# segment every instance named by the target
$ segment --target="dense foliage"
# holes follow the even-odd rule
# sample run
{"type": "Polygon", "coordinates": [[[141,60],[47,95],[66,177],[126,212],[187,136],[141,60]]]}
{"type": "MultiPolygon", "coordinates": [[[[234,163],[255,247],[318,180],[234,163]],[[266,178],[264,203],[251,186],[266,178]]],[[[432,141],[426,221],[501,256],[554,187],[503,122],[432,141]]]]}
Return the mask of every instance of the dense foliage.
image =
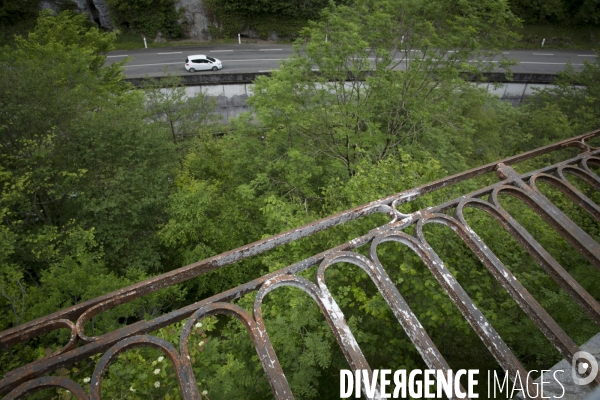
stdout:
{"type": "MultiPolygon", "coordinates": [[[[213,102],[201,95],[190,100],[176,78],[169,78],[167,91],[154,82],[137,92],[122,82],[121,65],[102,66],[115,36],[89,27],[84,17],[68,13],[41,15],[32,34],[16,39],[16,48],[0,50],[0,330],[155,275],[360,204],[478,165],[600,126],[600,61],[585,66],[581,74],[568,70],[555,89],[516,109],[464,81],[458,72],[468,69],[474,74],[487,66],[466,62],[508,44],[516,20],[503,0],[454,1],[360,0],[351,7],[330,5],[318,21],[303,30],[295,54],[271,77],[257,81],[251,103],[255,115],[244,115],[226,127],[218,126],[211,112],[213,102]],[[425,59],[410,61],[402,74],[389,70],[413,48],[424,49],[425,59]],[[371,70],[365,81],[358,78],[365,69],[371,70]],[[586,86],[572,87],[573,80],[586,86]]],[[[269,334],[296,398],[337,398],[339,370],[348,366],[320,312],[310,297],[295,289],[278,289],[267,296],[263,311],[269,334]]],[[[386,221],[383,216],[373,216],[327,231],[199,277],[99,315],[86,326],[86,332],[97,335],[137,320],[151,318],[283,267],[355,237],[386,221]]],[[[499,367],[419,258],[406,247],[386,243],[377,250],[383,265],[452,368],[495,369],[499,367]]],[[[528,369],[547,368],[560,358],[556,351],[451,229],[427,225],[424,234],[465,289],[528,369]]],[[[267,399],[273,396],[244,327],[238,321],[219,316],[199,321],[190,342],[190,354],[202,396],[212,399],[267,399]]],[[[368,276],[346,263],[327,270],[327,282],[372,368],[422,368],[421,358],[368,276]]],[[[513,240],[487,215],[471,209],[466,216],[472,227],[573,339],[581,344],[599,329],[513,240]]],[[[172,366],[160,353],[142,348],[125,352],[107,371],[101,392],[107,398],[180,398],[172,366]]],[[[502,203],[596,299],[600,300],[599,273],[522,202],[503,196],[502,203]]],[[[68,338],[61,330],[0,353],[0,373],[53,352],[68,338]]],[[[554,189],[542,187],[543,192],[598,241],[600,225],[554,189]]],[[[413,201],[404,208],[407,213],[460,195],[496,178],[485,177],[413,201]]],[[[60,370],[86,388],[98,356],[60,370]]],[[[182,322],[152,333],[177,344],[182,322]]],[[[250,310],[255,296],[249,293],[235,303],[250,310]]],[[[598,192],[576,180],[583,191],[600,203],[598,192]]],[[[48,392],[39,396],[68,398],[65,392],[48,392]]],[[[314,280],[313,267],[302,274],[314,280]]]]}
{"type": "MultiPolygon", "coordinates": [[[[122,83],[120,64],[104,68],[104,52],[110,50],[114,36],[88,27],[85,16],[65,12],[56,17],[43,13],[34,31],[26,38],[17,38],[15,50],[3,49],[0,58],[0,102],[2,109],[0,116],[0,171],[2,234],[0,293],[5,314],[0,323],[0,329],[22,322],[128,284],[164,269],[156,233],[170,188],[169,177],[173,175],[175,147],[162,124],[145,122],[148,116],[142,93],[134,91],[122,83]]],[[[142,318],[150,303],[159,313],[161,301],[152,301],[122,311],[121,318],[136,314],[142,318]]],[[[94,328],[104,330],[115,326],[118,316],[99,319],[94,328]]]]}
{"type": "Polygon", "coordinates": [[[328,6],[329,1],[323,0],[309,0],[279,1],[261,0],[250,2],[235,0],[225,0],[220,2],[224,10],[231,12],[242,14],[247,14],[252,16],[261,15],[278,15],[284,17],[296,17],[308,19],[313,18],[318,18],[319,11],[328,6]]]}
{"type": "Polygon", "coordinates": [[[5,0],[0,3],[0,44],[10,41],[11,38],[16,32],[21,34],[32,29],[35,24],[35,20],[39,9],[39,0],[5,0]]]}
{"type": "Polygon", "coordinates": [[[513,0],[511,4],[512,11],[527,23],[537,24],[544,23],[571,25],[587,25],[600,26],[600,4],[595,0],[578,0],[574,1],[562,0],[513,0]]]}
{"type": "Polygon", "coordinates": [[[153,38],[160,32],[165,38],[178,38],[182,36],[183,32],[183,26],[178,22],[179,16],[173,0],[105,0],[111,12],[111,17],[117,25],[125,29],[153,38]]]}
{"type": "Polygon", "coordinates": [[[0,27],[4,28],[11,25],[21,23],[32,18],[36,13],[39,6],[39,0],[28,0],[24,1],[20,0],[4,0],[0,6],[0,27]]]}
{"type": "MultiPolygon", "coordinates": [[[[235,0],[203,0],[203,7],[208,16],[215,24],[209,27],[214,38],[231,37],[239,33],[254,34],[266,39],[274,30],[281,38],[295,38],[308,21],[319,19],[321,11],[329,6],[330,0],[259,0],[255,1],[235,0]]],[[[153,39],[159,31],[167,38],[179,38],[184,35],[187,27],[175,0],[106,0],[113,22],[122,30],[144,35],[153,39]]],[[[590,26],[600,26],[600,6],[596,0],[580,0],[576,1],[556,0],[516,0],[509,3],[511,11],[527,24],[549,24],[575,27],[590,26]]],[[[0,5],[0,41],[11,41],[14,34],[23,34],[33,28],[41,4],[40,0],[4,0],[0,5]]],[[[77,11],[77,4],[72,0],[53,0],[52,4],[59,11],[70,10],[77,11]]],[[[351,0],[335,0],[336,5],[353,4],[351,0]]]]}

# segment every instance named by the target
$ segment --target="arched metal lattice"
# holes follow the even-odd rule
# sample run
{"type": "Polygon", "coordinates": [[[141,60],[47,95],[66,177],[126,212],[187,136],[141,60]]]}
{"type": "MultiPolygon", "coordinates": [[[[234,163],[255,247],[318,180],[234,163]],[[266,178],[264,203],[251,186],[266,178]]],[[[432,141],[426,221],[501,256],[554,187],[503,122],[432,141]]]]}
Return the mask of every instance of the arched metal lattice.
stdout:
{"type": "MultiPolygon", "coordinates": [[[[370,203],[184,267],[7,330],[0,333],[0,346],[9,347],[53,330],[68,328],[71,332],[70,340],[60,351],[10,372],[0,382],[0,393],[6,399],[17,399],[43,388],[56,387],[68,390],[79,399],[99,399],[102,374],[119,353],[136,346],[149,346],[160,350],[170,359],[176,371],[184,399],[196,399],[200,397],[187,350],[189,336],[196,321],[210,315],[227,314],[240,320],[248,331],[276,399],[294,399],[268,335],[262,316],[261,305],[266,294],[280,286],[293,286],[306,292],[321,309],[351,369],[371,370],[340,309],[330,293],[325,280],[325,269],[337,263],[352,263],[367,273],[420,353],[429,368],[447,370],[449,366],[383,268],[377,256],[378,244],[392,241],[408,247],[419,256],[503,369],[526,377],[528,373],[427,242],[422,227],[429,222],[448,226],[457,234],[569,363],[579,348],[469,226],[463,215],[464,207],[477,208],[492,216],[572,298],[600,326],[600,304],[499,204],[498,194],[507,193],[520,199],[538,214],[596,268],[600,269],[600,245],[537,190],[536,183],[542,181],[554,186],[590,214],[595,220],[600,221],[600,207],[571,184],[564,175],[573,174],[600,192],[600,178],[589,165],[600,165],[600,150],[587,144],[588,139],[600,136],[599,130],[489,164],[400,193],[370,203]],[[97,337],[86,337],[83,327],[92,318],[102,312],[150,293],[326,229],[377,212],[389,214],[391,221],[353,240],[247,283],[149,321],[141,321],[97,337]],[[398,212],[398,206],[425,194],[492,171],[496,172],[501,181],[451,201],[409,214],[398,212]],[[91,390],[89,394],[77,383],[67,378],[46,375],[96,354],[103,354],[91,378],[91,390]],[[520,176],[509,165],[565,148],[576,147],[582,151],[575,157],[520,176]],[[181,333],[179,349],[148,333],[189,317],[181,333]],[[252,315],[229,302],[252,291],[257,291],[252,315]],[[319,265],[315,283],[296,274],[314,265],[319,265]],[[356,253],[354,249],[370,244],[369,257],[356,253]],[[414,227],[413,235],[403,232],[407,227],[414,227]],[[454,210],[454,216],[448,216],[447,210],[454,210]]],[[[591,385],[600,385],[600,375],[591,385]]]]}

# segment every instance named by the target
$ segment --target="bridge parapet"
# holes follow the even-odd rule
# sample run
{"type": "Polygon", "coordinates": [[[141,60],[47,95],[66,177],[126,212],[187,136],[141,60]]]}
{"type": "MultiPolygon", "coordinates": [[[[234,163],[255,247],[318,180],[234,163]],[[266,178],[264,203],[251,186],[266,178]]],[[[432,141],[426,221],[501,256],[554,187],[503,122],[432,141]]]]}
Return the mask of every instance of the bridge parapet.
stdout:
{"type": "MultiPolygon", "coordinates": [[[[486,212],[504,228],[596,324],[600,325],[600,304],[550,254],[498,201],[498,194],[508,194],[517,197],[537,213],[593,266],[600,269],[600,245],[536,189],[536,182],[548,182],[576,203],[596,221],[600,221],[600,206],[570,183],[566,176],[574,175],[600,192],[600,178],[592,168],[600,166],[600,150],[587,142],[600,135],[598,130],[491,163],[401,192],[183,267],[1,332],[0,346],[9,347],[56,329],[70,329],[71,337],[64,349],[8,373],[0,382],[0,394],[11,400],[46,387],[62,387],[81,399],[88,399],[88,393],[77,383],[65,377],[51,376],[54,372],[97,354],[103,354],[92,373],[90,398],[99,399],[103,373],[121,352],[133,347],[146,346],[160,349],[172,361],[184,399],[200,399],[186,344],[194,324],[202,318],[217,314],[230,315],[242,321],[251,339],[276,399],[294,398],[269,338],[262,316],[262,300],[267,293],[283,286],[293,286],[309,294],[321,310],[352,370],[365,370],[370,377],[372,371],[358,343],[330,291],[325,278],[326,269],[338,263],[350,263],[362,269],[371,279],[429,368],[447,371],[450,367],[379,261],[376,248],[384,242],[395,242],[408,247],[419,257],[502,368],[512,376],[519,374],[528,388],[533,385],[525,369],[425,238],[422,230],[426,224],[435,223],[450,227],[567,361],[579,365],[576,356],[580,349],[475,232],[464,218],[463,210],[472,207],[486,212]],[[100,313],[159,290],[314,234],[376,213],[388,215],[386,223],[342,244],[246,283],[148,321],[140,321],[96,337],[88,337],[84,332],[84,325],[100,313]],[[499,182],[451,200],[407,214],[401,212],[401,206],[425,195],[490,172],[496,172],[499,182]],[[578,148],[580,154],[548,166],[522,174],[516,172],[511,165],[567,148],[578,148]],[[186,319],[177,348],[149,333],[186,319]],[[252,314],[231,302],[253,291],[256,295],[252,314]],[[315,281],[311,281],[298,275],[312,266],[318,267],[315,281]],[[359,254],[358,248],[367,249],[368,255],[359,254]]],[[[594,387],[600,384],[599,374],[588,386],[594,387]]],[[[366,398],[378,398],[377,395],[366,395],[367,389],[362,387],[366,398]]]]}

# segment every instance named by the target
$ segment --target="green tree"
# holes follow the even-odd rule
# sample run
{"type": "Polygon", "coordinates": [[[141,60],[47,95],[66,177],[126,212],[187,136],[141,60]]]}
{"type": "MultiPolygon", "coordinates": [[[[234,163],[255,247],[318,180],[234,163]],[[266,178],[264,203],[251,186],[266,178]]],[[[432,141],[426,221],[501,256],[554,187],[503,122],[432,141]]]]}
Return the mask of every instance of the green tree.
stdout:
{"type": "Polygon", "coordinates": [[[171,136],[173,143],[177,145],[196,137],[211,135],[216,128],[217,117],[214,112],[216,105],[215,99],[207,96],[203,93],[198,93],[193,96],[188,95],[181,77],[169,75],[159,80],[152,80],[146,83],[143,88],[145,92],[149,117],[155,122],[165,125],[171,136]]]}
{"type": "Polygon", "coordinates": [[[318,17],[319,12],[328,5],[328,1],[324,0],[318,0],[302,1],[298,0],[290,1],[272,1],[262,0],[251,2],[247,2],[240,0],[226,0],[221,2],[220,6],[226,11],[253,16],[278,15],[281,17],[293,17],[309,19],[318,17]]]}
{"type": "Polygon", "coordinates": [[[554,88],[537,92],[537,96],[526,106],[531,115],[538,116],[541,120],[543,114],[548,114],[547,110],[553,110],[558,118],[563,118],[565,127],[561,132],[552,130],[544,132],[541,128],[534,137],[540,140],[553,141],[571,136],[571,132],[586,132],[597,128],[600,124],[600,117],[597,111],[600,106],[600,62],[597,57],[594,62],[585,61],[582,69],[578,72],[571,65],[567,65],[564,71],[560,73],[554,88]]]}
{"type": "Polygon", "coordinates": [[[538,1],[530,1],[516,0],[511,3],[512,10],[521,18],[522,18],[528,23],[534,24],[547,23],[547,22],[559,24],[564,22],[566,18],[566,3],[562,0],[538,1]]]}
{"type": "MultiPolygon", "coordinates": [[[[0,199],[2,244],[0,251],[3,266],[0,275],[0,329],[8,327],[93,297],[144,278],[148,272],[164,270],[161,249],[156,234],[171,185],[169,178],[176,161],[174,147],[166,130],[158,124],[147,121],[143,93],[135,91],[121,81],[121,64],[105,67],[103,53],[111,49],[114,35],[101,32],[87,24],[85,16],[64,12],[55,17],[42,12],[36,28],[27,38],[16,37],[16,49],[3,48],[0,53],[0,199]]],[[[118,317],[134,316],[141,318],[177,298],[179,289],[175,288],[170,300],[158,297],[111,314],[95,327],[101,331],[116,326],[118,317]]]]}
{"type": "Polygon", "coordinates": [[[577,0],[573,1],[557,0],[542,1],[536,0],[532,1],[520,0],[510,1],[512,11],[526,23],[531,24],[549,24],[576,26],[583,26],[587,25],[596,26],[600,25],[600,6],[596,0],[577,0]]]}
{"type": "Polygon", "coordinates": [[[332,6],[323,13],[321,22],[311,24],[302,34],[293,57],[268,79],[257,79],[255,92],[259,94],[249,100],[264,127],[270,140],[281,141],[281,146],[301,148],[302,153],[325,165],[337,165],[350,176],[354,174],[356,164],[364,157],[374,162],[390,156],[400,147],[423,142],[430,151],[441,137],[458,138],[457,130],[470,128],[463,115],[468,84],[460,75],[464,72],[474,73],[494,66],[470,61],[491,54],[514,37],[510,30],[516,22],[504,1],[451,3],[443,1],[423,3],[419,1],[359,1],[350,6],[332,6]]]}
{"type": "Polygon", "coordinates": [[[135,268],[161,270],[161,262],[153,232],[160,221],[161,202],[166,199],[170,186],[168,178],[173,161],[173,146],[163,128],[157,124],[143,123],[146,112],[142,93],[131,91],[121,80],[121,64],[105,67],[103,53],[111,48],[114,35],[99,32],[96,28],[87,27],[84,16],[64,12],[55,17],[45,14],[41,16],[37,28],[26,38],[17,38],[17,49],[2,54],[1,101],[5,111],[0,118],[2,164],[11,174],[4,187],[20,182],[21,188],[11,210],[12,223],[26,231],[36,230],[45,225],[61,227],[74,220],[86,229],[95,228],[95,238],[104,249],[108,264],[113,271],[135,268]]]}
{"type": "Polygon", "coordinates": [[[5,0],[0,3],[0,43],[11,43],[13,34],[21,34],[33,28],[39,8],[40,0],[5,0]]]}
{"type": "MultiPolygon", "coordinates": [[[[193,139],[188,145],[188,153],[183,160],[181,167],[175,180],[176,191],[169,196],[169,202],[166,208],[167,221],[159,232],[160,241],[168,248],[171,259],[177,266],[186,265],[246,244],[261,238],[265,231],[260,208],[263,203],[248,187],[254,177],[251,172],[256,169],[255,163],[260,162],[261,152],[256,140],[244,141],[247,137],[240,135],[227,135],[223,137],[205,137],[193,139]],[[251,149],[259,151],[253,153],[251,149]]],[[[260,276],[264,270],[264,265],[254,258],[199,277],[190,282],[188,292],[200,297],[214,294],[260,276]]]]}
{"type": "MultiPolygon", "coordinates": [[[[102,53],[110,48],[111,37],[84,26],[80,17],[43,15],[38,28],[28,39],[17,39],[17,50],[2,50],[0,62],[0,146],[0,329],[134,282],[153,273],[194,262],[339,211],[437,179],[450,172],[511,154],[562,136],[572,120],[579,129],[595,123],[595,66],[587,65],[583,78],[590,88],[568,88],[566,83],[525,108],[515,109],[464,82],[461,72],[476,73],[489,65],[466,62],[503,45],[512,37],[508,28],[515,22],[504,1],[465,2],[360,1],[352,7],[333,6],[305,31],[297,53],[274,77],[258,82],[253,100],[260,123],[247,115],[233,122],[225,135],[209,135],[209,105],[203,97],[186,103],[184,90],[173,77],[170,90],[134,91],[120,81],[119,66],[104,68],[102,53]],[[398,63],[404,71],[390,69],[398,63]]],[[[332,381],[347,364],[318,308],[310,298],[297,290],[276,290],[268,296],[263,309],[269,335],[297,398],[334,398],[337,394],[332,381]]],[[[388,222],[387,215],[378,214],[322,232],[197,278],[102,314],[85,327],[90,334],[111,330],[124,322],[153,317],[183,301],[194,302],[337,245],[388,222]]],[[[389,275],[452,367],[498,368],[493,359],[419,258],[408,248],[392,244],[380,246],[377,253],[389,275]]],[[[493,325],[527,366],[547,367],[558,359],[558,355],[451,229],[426,226],[427,239],[493,325]]],[[[347,264],[328,269],[327,282],[372,368],[423,368],[420,356],[366,274],[347,264]]],[[[191,340],[193,364],[200,386],[212,398],[268,398],[272,395],[243,325],[220,317],[201,322],[191,340]]],[[[473,228],[578,343],[596,328],[522,251],[518,251],[490,218],[475,212],[466,215],[473,228]]],[[[179,397],[173,369],[150,350],[138,349],[123,354],[109,369],[103,393],[113,396],[179,397]]],[[[581,257],[560,240],[531,210],[516,202],[506,201],[507,208],[598,297],[597,276],[583,269],[581,257]]],[[[486,178],[434,193],[403,206],[406,213],[465,194],[491,179],[486,178]]],[[[0,356],[2,368],[15,368],[16,359],[32,360],[47,347],[57,348],[58,334],[0,356]]],[[[549,196],[596,236],[600,229],[571,203],[552,192],[549,196]]],[[[180,323],[153,333],[176,344],[180,323]]],[[[84,385],[91,369],[88,365],[70,369],[69,375],[84,385]]],[[[234,302],[250,311],[254,300],[251,293],[234,302]]],[[[315,267],[301,274],[314,280],[315,267]]]]}
{"type": "Polygon", "coordinates": [[[569,7],[569,12],[572,16],[574,24],[600,26],[600,5],[597,1],[591,0],[580,0],[578,1],[567,2],[567,6],[569,7]]]}
{"type": "Polygon", "coordinates": [[[5,0],[0,6],[0,26],[6,27],[7,26],[30,19],[35,16],[39,4],[39,0],[28,0],[24,1],[14,0],[5,0]]]}

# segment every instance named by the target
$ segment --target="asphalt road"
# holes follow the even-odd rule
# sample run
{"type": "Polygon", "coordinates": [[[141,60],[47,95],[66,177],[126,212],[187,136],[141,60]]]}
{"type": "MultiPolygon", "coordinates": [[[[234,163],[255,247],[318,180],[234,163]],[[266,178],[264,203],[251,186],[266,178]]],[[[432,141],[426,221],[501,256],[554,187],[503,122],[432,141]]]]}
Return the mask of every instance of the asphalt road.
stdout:
{"type": "MultiPolygon", "coordinates": [[[[165,71],[177,75],[188,74],[184,66],[186,55],[205,54],[221,60],[223,64],[223,69],[217,72],[209,71],[196,72],[196,74],[209,74],[251,72],[263,72],[278,69],[280,60],[288,58],[292,53],[292,45],[264,44],[242,44],[240,45],[213,45],[132,50],[110,52],[107,56],[107,64],[126,59],[125,74],[129,77],[141,77],[145,76],[156,77],[164,75],[165,71]]],[[[579,50],[511,50],[502,53],[505,57],[516,60],[518,64],[512,67],[512,72],[533,73],[548,73],[553,74],[563,70],[566,64],[570,61],[575,68],[581,68],[585,60],[593,62],[595,58],[594,52],[579,50]]],[[[397,68],[405,68],[405,62],[401,62],[397,68]]],[[[418,57],[419,53],[415,52],[408,58],[418,57]]],[[[497,61],[500,57],[496,57],[491,62],[497,61]]]]}

